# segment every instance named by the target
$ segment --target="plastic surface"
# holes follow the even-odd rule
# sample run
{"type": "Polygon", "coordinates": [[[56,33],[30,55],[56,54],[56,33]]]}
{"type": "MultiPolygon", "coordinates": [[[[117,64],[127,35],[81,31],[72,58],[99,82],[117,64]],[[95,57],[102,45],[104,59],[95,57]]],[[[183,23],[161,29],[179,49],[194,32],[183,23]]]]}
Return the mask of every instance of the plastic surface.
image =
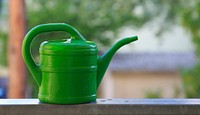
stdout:
{"type": "Polygon", "coordinates": [[[74,28],[68,24],[60,23],[53,23],[51,24],[45,24],[37,26],[28,32],[23,42],[22,47],[22,54],[26,64],[28,68],[33,76],[39,87],[39,92],[38,96],[40,101],[48,103],[63,104],[75,104],[82,103],[91,102],[96,100],[96,91],[112,58],[115,53],[118,49],[124,45],[133,41],[137,40],[137,36],[123,39],[118,42],[109,50],[102,56],[98,57],[97,55],[98,51],[96,47],[96,44],[90,41],[86,41],[84,37],[74,28]],[[61,40],[46,41],[41,44],[40,49],[40,64],[36,65],[31,55],[30,50],[31,43],[34,38],[39,34],[45,32],[50,32],[52,31],[64,31],[70,34],[72,38],[71,39],[61,40]]]}

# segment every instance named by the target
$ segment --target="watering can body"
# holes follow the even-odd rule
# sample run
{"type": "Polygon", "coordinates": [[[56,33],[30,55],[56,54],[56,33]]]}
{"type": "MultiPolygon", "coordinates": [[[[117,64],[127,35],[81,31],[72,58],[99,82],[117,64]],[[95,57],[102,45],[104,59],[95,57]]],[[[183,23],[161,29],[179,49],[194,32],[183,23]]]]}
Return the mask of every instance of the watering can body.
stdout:
{"type": "Polygon", "coordinates": [[[74,28],[68,24],[58,23],[52,24],[45,24],[37,26],[28,32],[23,42],[22,47],[22,54],[26,64],[28,68],[33,76],[39,87],[39,92],[38,97],[41,102],[59,104],[75,104],[82,103],[91,102],[96,100],[96,91],[100,83],[112,57],[117,50],[118,49],[125,44],[129,43],[138,39],[135,37],[127,38],[127,40],[123,40],[114,45],[109,51],[102,56],[98,57],[98,50],[95,43],[90,41],[86,41],[84,37],[74,28]],[[65,31],[71,35],[71,39],[54,40],[46,41],[41,44],[39,49],[40,55],[40,64],[38,65],[34,62],[30,52],[30,46],[34,38],[39,34],[45,32],[50,32],[52,31],[65,31]]]}
{"type": "Polygon", "coordinates": [[[66,103],[71,104],[88,102],[96,100],[96,91],[97,87],[96,83],[97,63],[97,49],[95,44],[91,42],[89,43],[83,43],[80,41],[75,39],[73,40],[56,40],[51,41],[43,42],[40,47],[40,66],[42,73],[42,80],[39,92],[39,99],[44,102],[61,103],[66,103]]]}

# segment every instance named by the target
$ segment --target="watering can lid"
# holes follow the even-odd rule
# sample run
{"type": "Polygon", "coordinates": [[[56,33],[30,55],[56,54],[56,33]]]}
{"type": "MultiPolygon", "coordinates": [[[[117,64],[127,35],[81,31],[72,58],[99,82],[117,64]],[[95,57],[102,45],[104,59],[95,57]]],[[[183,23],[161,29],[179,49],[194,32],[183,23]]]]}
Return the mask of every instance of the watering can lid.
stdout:
{"type": "Polygon", "coordinates": [[[69,51],[73,50],[74,52],[74,50],[78,51],[79,49],[79,51],[86,50],[95,50],[93,49],[97,50],[96,44],[94,42],[81,40],[73,39],[63,39],[61,40],[51,40],[43,42],[40,46],[40,51],[48,50],[49,51],[58,51],[60,52],[65,51],[69,51]]]}

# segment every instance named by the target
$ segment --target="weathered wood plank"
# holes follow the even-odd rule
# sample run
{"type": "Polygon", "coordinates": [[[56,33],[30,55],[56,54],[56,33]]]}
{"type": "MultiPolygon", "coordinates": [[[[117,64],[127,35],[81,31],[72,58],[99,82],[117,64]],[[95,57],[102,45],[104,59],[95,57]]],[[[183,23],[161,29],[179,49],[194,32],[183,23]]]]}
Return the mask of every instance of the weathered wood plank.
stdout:
{"type": "Polygon", "coordinates": [[[38,99],[0,99],[0,113],[1,115],[8,114],[14,114],[14,115],[18,114],[39,115],[49,114],[48,115],[74,114],[78,115],[82,114],[86,115],[91,114],[97,115],[95,114],[112,114],[117,115],[122,114],[126,114],[130,115],[135,114],[149,115],[156,114],[175,114],[179,115],[192,114],[200,114],[200,99],[99,99],[95,102],[85,104],[69,105],[60,105],[48,104],[40,103],[38,99]]]}

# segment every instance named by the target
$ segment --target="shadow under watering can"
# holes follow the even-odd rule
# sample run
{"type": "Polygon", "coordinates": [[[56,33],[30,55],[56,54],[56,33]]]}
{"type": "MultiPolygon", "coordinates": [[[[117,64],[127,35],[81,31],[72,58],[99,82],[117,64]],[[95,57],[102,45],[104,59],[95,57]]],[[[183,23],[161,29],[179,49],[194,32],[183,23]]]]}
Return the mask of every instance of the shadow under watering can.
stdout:
{"type": "Polygon", "coordinates": [[[74,104],[91,102],[96,100],[96,91],[98,87],[113,56],[118,49],[124,45],[137,40],[137,36],[125,38],[119,41],[110,48],[106,53],[101,56],[98,56],[98,50],[95,43],[91,41],[87,41],[75,28],[67,24],[61,23],[51,23],[49,24],[45,24],[39,25],[30,30],[25,37],[22,46],[22,54],[26,64],[29,70],[37,83],[39,87],[39,92],[38,97],[40,101],[45,103],[62,104],[74,104]],[[38,34],[46,32],[51,32],[54,31],[63,31],[69,33],[71,37],[70,39],[54,40],[46,41],[41,44],[39,49],[40,55],[40,64],[36,65],[31,55],[30,48],[31,44],[33,40],[38,34]]]}

